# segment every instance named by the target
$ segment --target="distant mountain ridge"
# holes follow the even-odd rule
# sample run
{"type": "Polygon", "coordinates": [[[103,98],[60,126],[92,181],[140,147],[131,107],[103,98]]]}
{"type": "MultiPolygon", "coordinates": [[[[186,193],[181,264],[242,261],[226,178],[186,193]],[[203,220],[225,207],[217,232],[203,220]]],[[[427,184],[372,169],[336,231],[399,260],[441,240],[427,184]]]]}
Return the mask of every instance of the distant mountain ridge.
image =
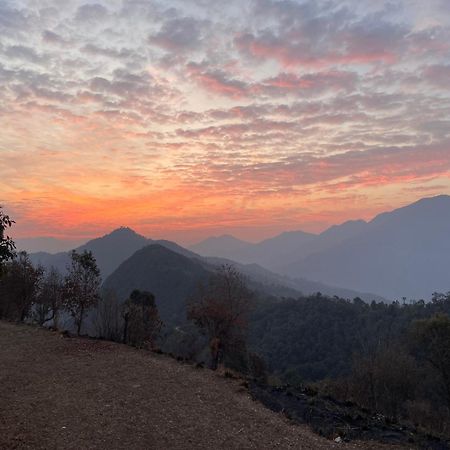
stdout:
{"type": "Polygon", "coordinates": [[[238,239],[230,235],[225,235],[209,238],[189,247],[189,249],[205,257],[224,257],[242,263],[256,263],[269,268],[273,268],[272,261],[279,255],[286,255],[294,252],[302,248],[316,237],[314,234],[301,231],[288,231],[272,238],[267,239],[255,244],[238,239]]]}
{"type": "Polygon", "coordinates": [[[363,231],[328,249],[312,253],[292,264],[281,267],[280,271],[289,275],[301,274],[306,277],[324,282],[358,290],[366,290],[393,299],[399,299],[403,297],[419,299],[428,299],[434,291],[446,292],[450,290],[450,196],[439,196],[420,200],[405,207],[378,215],[364,227],[363,231]]]}
{"type": "Polygon", "coordinates": [[[300,255],[305,255],[329,248],[346,239],[362,232],[367,223],[362,220],[352,220],[339,225],[334,225],[320,234],[307,233],[300,230],[281,233],[276,236],[257,243],[246,242],[229,235],[208,238],[188,248],[193,251],[203,256],[208,257],[214,256],[228,258],[243,263],[256,263],[276,272],[283,273],[283,267],[298,261],[300,255]]]}
{"type": "MultiPolygon", "coordinates": [[[[303,236],[301,232],[290,234],[284,233],[269,240],[271,244],[270,251],[264,251],[267,240],[256,244],[245,243],[244,249],[229,247],[226,255],[217,252],[216,256],[225,256],[243,263],[253,262],[273,271],[291,278],[304,278],[334,286],[364,292],[372,292],[388,299],[415,298],[429,298],[434,291],[441,291],[445,292],[450,290],[450,195],[441,195],[435,197],[425,198],[404,207],[380,214],[370,221],[356,220],[333,226],[318,235],[303,236]]],[[[211,251],[206,240],[190,248],[207,257],[211,251]]],[[[215,251],[220,249],[220,238],[215,239],[215,251]]]]}

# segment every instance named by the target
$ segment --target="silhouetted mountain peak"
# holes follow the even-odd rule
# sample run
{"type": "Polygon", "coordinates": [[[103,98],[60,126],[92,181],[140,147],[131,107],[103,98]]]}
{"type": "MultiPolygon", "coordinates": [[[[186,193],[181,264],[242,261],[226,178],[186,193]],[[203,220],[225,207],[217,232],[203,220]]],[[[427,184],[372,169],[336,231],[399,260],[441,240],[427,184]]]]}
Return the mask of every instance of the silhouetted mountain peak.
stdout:
{"type": "Polygon", "coordinates": [[[99,238],[97,238],[89,242],[97,241],[103,239],[135,239],[137,238],[142,240],[146,240],[147,239],[143,236],[139,234],[132,229],[128,227],[123,226],[114,230],[99,238]]]}
{"type": "Polygon", "coordinates": [[[111,235],[137,235],[137,234],[134,230],[129,227],[123,226],[122,226],[118,228],[109,233],[111,235]]]}

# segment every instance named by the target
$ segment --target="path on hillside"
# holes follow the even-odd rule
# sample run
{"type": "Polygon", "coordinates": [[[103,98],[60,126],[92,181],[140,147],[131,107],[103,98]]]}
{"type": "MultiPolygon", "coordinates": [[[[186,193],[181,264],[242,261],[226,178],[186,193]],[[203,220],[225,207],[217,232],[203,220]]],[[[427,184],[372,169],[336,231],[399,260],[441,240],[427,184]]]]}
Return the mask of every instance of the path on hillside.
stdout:
{"type": "Polygon", "coordinates": [[[63,338],[57,333],[29,326],[0,322],[0,448],[61,449],[280,449],[368,449],[391,448],[369,443],[335,444],[314,434],[307,427],[290,424],[283,416],[275,414],[252,400],[246,390],[237,381],[226,379],[213,372],[181,364],[167,357],[108,342],[73,338],[63,338]]]}

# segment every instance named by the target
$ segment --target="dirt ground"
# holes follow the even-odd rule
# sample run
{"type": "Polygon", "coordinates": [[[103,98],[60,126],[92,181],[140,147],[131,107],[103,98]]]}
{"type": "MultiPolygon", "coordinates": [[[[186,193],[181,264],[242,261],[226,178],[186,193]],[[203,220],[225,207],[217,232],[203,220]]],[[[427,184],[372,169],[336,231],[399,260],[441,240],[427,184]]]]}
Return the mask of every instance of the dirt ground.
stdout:
{"type": "Polygon", "coordinates": [[[308,427],[291,424],[283,415],[275,414],[251,399],[246,389],[236,380],[227,379],[214,372],[185,365],[167,357],[109,342],[63,337],[59,334],[35,327],[0,322],[0,449],[242,449],[371,449],[394,448],[375,443],[359,442],[337,444],[315,435],[308,427]]]}

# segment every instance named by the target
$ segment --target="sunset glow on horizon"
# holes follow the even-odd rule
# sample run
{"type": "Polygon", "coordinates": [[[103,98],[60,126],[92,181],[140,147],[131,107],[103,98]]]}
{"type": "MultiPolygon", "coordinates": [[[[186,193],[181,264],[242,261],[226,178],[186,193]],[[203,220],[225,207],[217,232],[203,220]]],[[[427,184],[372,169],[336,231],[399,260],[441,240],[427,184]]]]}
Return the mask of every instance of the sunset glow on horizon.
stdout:
{"type": "Polygon", "coordinates": [[[330,225],[352,219],[370,219],[380,212],[402,206],[424,197],[450,193],[450,3],[446,0],[400,0],[375,2],[367,0],[232,0],[226,3],[216,0],[66,0],[8,0],[0,2],[0,203],[15,220],[14,237],[51,236],[68,239],[91,238],[127,225],[144,235],[190,243],[210,235],[230,233],[253,242],[286,230],[321,231],[330,225]]]}

